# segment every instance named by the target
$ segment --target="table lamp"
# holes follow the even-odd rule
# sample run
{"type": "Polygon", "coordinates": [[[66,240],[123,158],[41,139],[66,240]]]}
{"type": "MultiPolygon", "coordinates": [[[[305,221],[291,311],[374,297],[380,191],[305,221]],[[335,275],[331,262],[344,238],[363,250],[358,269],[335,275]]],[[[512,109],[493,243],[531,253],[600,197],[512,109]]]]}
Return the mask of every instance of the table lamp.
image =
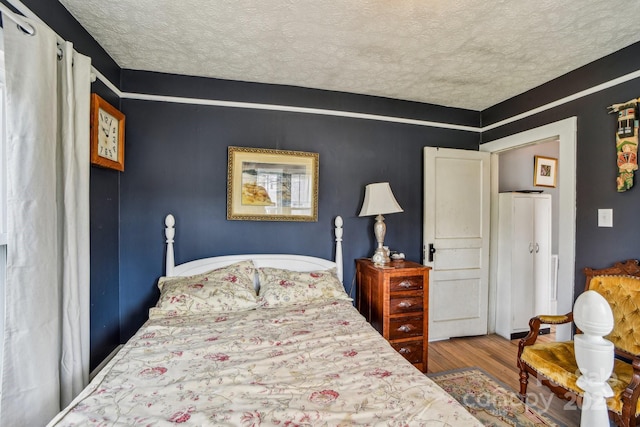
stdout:
{"type": "Polygon", "coordinates": [[[385,264],[391,262],[388,254],[383,247],[386,228],[383,215],[393,213],[403,212],[403,210],[396,201],[388,182],[368,184],[365,188],[365,192],[364,201],[360,212],[359,217],[376,215],[376,221],[374,225],[374,234],[377,242],[377,246],[371,260],[376,264],[385,264]]]}

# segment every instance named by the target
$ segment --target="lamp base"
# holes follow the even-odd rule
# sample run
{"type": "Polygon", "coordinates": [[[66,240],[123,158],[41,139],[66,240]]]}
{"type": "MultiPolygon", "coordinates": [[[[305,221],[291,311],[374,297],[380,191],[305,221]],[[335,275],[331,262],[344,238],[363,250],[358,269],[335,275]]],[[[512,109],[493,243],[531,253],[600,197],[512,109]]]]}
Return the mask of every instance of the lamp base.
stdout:
{"type": "Polygon", "coordinates": [[[388,255],[386,250],[382,248],[377,248],[373,255],[371,259],[374,264],[386,264],[390,262],[391,261],[388,255]]]}
{"type": "Polygon", "coordinates": [[[376,217],[376,221],[374,225],[374,234],[376,238],[377,243],[377,247],[372,258],[372,262],[375,264],[385,264],[390,262],[389,254],[387,250],[383,247],[384,243],[384,239],[386,232],[386,227],[383,215],[379,214],[376,217]]]}

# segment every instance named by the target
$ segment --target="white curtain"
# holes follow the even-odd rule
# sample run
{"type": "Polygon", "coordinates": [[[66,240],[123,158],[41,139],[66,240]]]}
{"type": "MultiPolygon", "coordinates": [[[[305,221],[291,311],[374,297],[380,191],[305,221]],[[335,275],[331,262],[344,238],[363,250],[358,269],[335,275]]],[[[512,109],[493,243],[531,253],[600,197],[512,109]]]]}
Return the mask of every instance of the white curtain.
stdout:
{"type": "Polygon", "coordinates": [[[3,352],[0,398],[0,426],[40,426],[45,424],[87,384],[89,364],[89,137],[90,59],[75,52],[70,43],[60,46],[63,58],[59,61],[55,33],[32,20],[27,20],[36,30],[33,36],[26,34],[7,19],[4,31],[7,98],[7,225],[8,233],[3,352]]]}

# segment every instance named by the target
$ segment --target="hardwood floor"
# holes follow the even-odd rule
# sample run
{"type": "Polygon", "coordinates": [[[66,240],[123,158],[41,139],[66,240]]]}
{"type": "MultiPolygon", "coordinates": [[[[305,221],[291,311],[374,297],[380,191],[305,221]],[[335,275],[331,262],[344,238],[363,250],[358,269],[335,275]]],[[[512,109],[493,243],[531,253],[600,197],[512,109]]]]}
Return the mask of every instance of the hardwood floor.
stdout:
{"type": "MultiPolygon", "coordinates": [[[[507,340],[497,335],[489,335],[485,336],[457,338],[429,343],[429,358],[428,369],[429,373],[474,366],[482,369],[511,388],[515,392],[519,392],[519,372],[516,362],[519,340],[507,340]]],[[[537,407],[540,412],[546,412],[557,421],[569,427],[580,426],[580,412],[576,407],[550,393],[547,388],[536,384],[536,379],[532,378],[529,383],[528,390],[528,402],[537,407]]],[[[551,336],[540,336],[539,340],[551,340],[551,336]]]]}

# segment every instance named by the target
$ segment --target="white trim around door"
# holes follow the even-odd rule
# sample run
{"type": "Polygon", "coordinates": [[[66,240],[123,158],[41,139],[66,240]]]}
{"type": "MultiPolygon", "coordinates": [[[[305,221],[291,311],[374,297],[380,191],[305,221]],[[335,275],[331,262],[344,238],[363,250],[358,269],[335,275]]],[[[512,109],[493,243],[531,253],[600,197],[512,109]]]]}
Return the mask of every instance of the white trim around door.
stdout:
{"type": "MultiPolygon", "coordinates": [[[[558,182],[560,203],[559,210],[559,217],[558,256],[559,260],[558,277],[558,313],[562,314],[570,312],[573,306],[575,271],[576,197],[576,187],[577,117],[571,117],[562,120],[492,141],[481,144],[479,150],[491,153],[491,241],[490,264],[489,293],[489,331],[495,331],[496,274],[497,256],[496,245],[497,241],[498,173],[498,153],[556,137],[559,141],[559,158],[558,167],[561,171],[558,182]]],[[[556,328],[556,337],[558,341],[570,339],[572,331],[569,324],[556,328]]]]}

